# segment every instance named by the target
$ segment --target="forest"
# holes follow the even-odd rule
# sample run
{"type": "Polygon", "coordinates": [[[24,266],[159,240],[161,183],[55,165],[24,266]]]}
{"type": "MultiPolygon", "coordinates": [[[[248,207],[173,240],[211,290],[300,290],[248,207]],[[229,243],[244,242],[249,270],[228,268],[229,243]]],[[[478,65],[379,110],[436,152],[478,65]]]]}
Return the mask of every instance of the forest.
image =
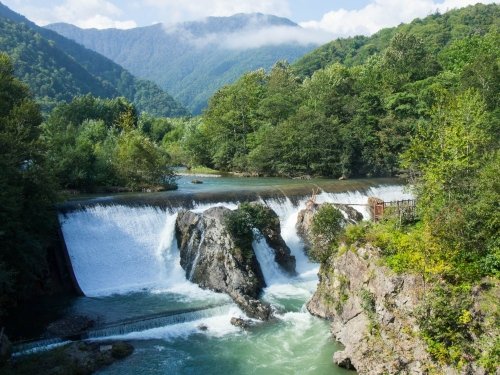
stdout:
{"type": "Polygon", "coordinates": [[[123,96],[133,103],[140,112],[144,111],[156,116],[183,116],[188,114],[187,110],[153,82],[138,79],[116,63],[93,51],[87,49],[75,42],[60,35],[53,31],[38,26],[24,17],[14,12],[0,2],[0,50],[8,54],[13,61],[15,75],[29,86],[45,115],[59,103],[71,101],[74,97],[87,94],[102,98],[112,98],[123,96]]]}

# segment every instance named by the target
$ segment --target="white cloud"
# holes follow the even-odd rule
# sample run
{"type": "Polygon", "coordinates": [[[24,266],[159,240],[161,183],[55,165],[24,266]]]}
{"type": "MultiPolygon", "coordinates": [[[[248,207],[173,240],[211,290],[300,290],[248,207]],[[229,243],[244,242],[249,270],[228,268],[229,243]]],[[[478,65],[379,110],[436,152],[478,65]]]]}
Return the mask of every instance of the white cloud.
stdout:
{"type": "MultiPolygon", "coordinates": [[[[414,19],[420,17],[424,17],[437,11],[444,12],[452,9],[463,7],[477,3],[479,0],[446,0],[442,1],[424,0],[409,0],[405,1],[397,0],[373,0],[369,4],[358,10],[349,10],[341,9],[327,13],[318,21],[301,22],[301,26],[308,29],[323,30],[330,32],[337,37],[360,35],[370,35],[383,28],[395,26],[403,22],[409,22],[414,19]]],[[[494,0],[482,0],[481,3],[494,3],[494,0]]]]}
{"type": "MultiPolygon", "coordinates": [[[[274,46],[286,44],[290,44],[307,45],[311,44],[318,45],[328,42],[332,39],[332,35],[322,30],[304,29],[299,27],[281,26],[271,26],[260,29],[246,29],[239,32],[229,33],[217,33],[206,35],[201,38],[196,38],[188,33],[184,34],[188,41],[198,48],[209,46],[211,45],[232,50],[240,50],[256,48],[264,46],[274,46]]],[[[183,32],[178,27],[175,32],[183,32]]],[[[169,28],[168,33],[174,30],[169,28]]]]}
{"type": "Polygon", "coordinates": [[[70,23],[83,28],[96,28],[100,29],[107,28],[119,28],[123,29],[137,27],[136,22],[132,20],[122,19],[124,12],[112,2],[107,0],[71,0],[57,1],[57,5],[40,5],[30,4],[16,0],[10,0],[7,5],[15,6],[15,9],[20,12],[39,25],[44,25],[56,22],[63,22],[70,23]]]}
{"type": "Polygon", "coordinates": [[[104,0],[65,0],[65,2],[58,6],[55,6],[53,10],[55,19],[70,23],[83,28],[96,28],[100,29],[107,28],[130,28],[138,26],[135,21],[129,20],[118,20],[123,15],[123,11],[111,2],[104,0]]]}
{"type": "Polygon", "coordinates": [[[143,0],[146,5],[153,6],[169,17],[162,22],[172,24],[188,20],[200,19],[209,16],[229,16],[238,13],[254,13],[258,12],[266,14],[274,14],[272,15],[291,17],[291,12],[288,0],[254,0],[250,1],[246,0],[200,0],[196,1],[188,0],[143,0]]]}

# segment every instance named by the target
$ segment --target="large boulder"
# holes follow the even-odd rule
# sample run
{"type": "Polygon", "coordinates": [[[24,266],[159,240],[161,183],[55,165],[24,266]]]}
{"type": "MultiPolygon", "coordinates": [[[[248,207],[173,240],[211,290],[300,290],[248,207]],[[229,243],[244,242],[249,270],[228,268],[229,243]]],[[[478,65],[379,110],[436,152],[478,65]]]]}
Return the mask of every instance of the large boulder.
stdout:
{"type": "Polygon", "coordinates": [[[250,317],[267,321],[271,314],[270,306],[257,300],[265,284],[262,273],[251,244],[244,248],[226,227],[226,218],[232,211],[223,207],[214,207],[202,213],[195,213],[183,210],[178,213],[176,224],[176,236],[181,258],[181,265],[185,271],[188,279],[201,287],[219,292],[227,293],[250,317]]]}
{"type": "Polygon", "coordinates": [[[296,228],[298,235],[302,239],[306,252],[309,252],[312,246],[313,240],[312,227],[315,214],[325,205],[330,204],[339,210],[344,217],[344,221],[343,225],[360,223],[363,219],[363,215],[355,209],[348,205],[342,204],[335,204],[327,203],[319,204],[310,199],[306,204],[306,207],[298,213],[296,228]]]}
{"type": "Polygon", "coordinates": [[[1,365],[6,362],[10,358],[12,351],[12,345],[10,341],[6,335],[4,333],[3,328],[0,332],[0,365],[1,365]]]}

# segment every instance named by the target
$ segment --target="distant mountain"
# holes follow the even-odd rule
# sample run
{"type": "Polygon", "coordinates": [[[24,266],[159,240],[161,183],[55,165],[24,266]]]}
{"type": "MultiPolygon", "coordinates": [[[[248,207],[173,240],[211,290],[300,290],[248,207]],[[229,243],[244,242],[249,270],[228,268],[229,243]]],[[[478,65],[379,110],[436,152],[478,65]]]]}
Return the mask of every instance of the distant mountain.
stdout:
{"type": "Polygon", "coordinates": [[[229,17],[210,17],[200,21],[183,23],[168,28],[161,24],[126,30],[109,29],[105,30],[83,29],[67,24],[54,24],[46,27],[104,55],[142,78],[154,81],[195,113],[199,113],[206,105],[207,101],[219,87],[234,81],[247,71],[263,68],[268,69],[280,60],[294,61],[317,46],[313,44],[299,44],[289,39],[282,43],[274,38],[271,44],[268,39],[293,31],[300,30],[300,26],[285,18],[260,14],[239,14],[229,17]]]}
{"type": "Polygon", "coordinates": [[[0,52],[6,52],[13,59],[16,75],[29,85],[35,96],[45,109],[49,109],[59,102],[71,100],[75,96],[87,94],[105,98],[123,96],[135,104],[139,111],[145,111],[157,116],[182,116],[188,114],[187,110],[154,83],[138,79],[120,66],[107,58],[76,43],[50,30],[39,27],[21,15],[14,12],[0,2],[0,52]]]}
{"type": "Polygon", "coordinates": [[[350,66],[362,64],[366,62],[370,56],[380,53],[387,48],[393,36],[400,32],[406,32],[422,38],[430,52],[437,53],[453,41],[472,35],[484,35],[492,28],[498,28],[500,24],[500,5],[496,4],[485,5],[481,4],[450,11],[443,14],[437,13],[422,19],[416,19],[408,24],[402,24],[397,27],[383,29],[370,37],[360,36],[338,39],[324,45],[304,56],[294,63],[294,70],[302,77],[310,76],[316,71],[337,62],[350,66]]]}

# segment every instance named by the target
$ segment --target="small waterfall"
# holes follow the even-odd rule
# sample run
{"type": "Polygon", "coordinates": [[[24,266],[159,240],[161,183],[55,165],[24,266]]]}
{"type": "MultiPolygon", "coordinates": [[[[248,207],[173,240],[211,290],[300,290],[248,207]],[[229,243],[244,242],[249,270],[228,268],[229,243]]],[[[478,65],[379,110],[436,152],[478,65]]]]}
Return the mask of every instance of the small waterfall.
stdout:
{"type": "Polygon", "coordinates": [[[204,242],[205,235],[204,231],[201,236],[199,244],[197,250],[196,256],[191,266],[191,269],[189,273],[189,280],[191,281],[194,275],[197,265],[199,261],[200,254],[200,250],[204,242]]]}
{"type": "Polygon", "coordinates": [[[287,196],[285,199],[275,200],[277,199],[269,200],[265,202],[269,207],[275,211],[280,219],[281,230],[281,234],[284,240],[289,247],[296,260],[296,270],[299,275],[316,275],[319,268],[319,266],[310,262],[304,251],[303,244],[296,231],[296,224],[299,211],[305,207],[306,198],[300,201],[298,205],[295,205],[287,196]]]}
{"type": "Polygon", "coordinates": [[[265,239],[260,237],[258,232],[256,235],[257,239],[253,241],[253,248],[258,261],[265,281],[268,286],[275,284],[286,282],[288,278],[284,273],[276,262],[274,258],[274,253],[273,251],[266,242],[265,239]]]}
{"type": "Polygon", "coordinates": [[[59,215],[63,234],[76,277],[82,290],[86,296],[100,296],[120,292],[126,292],[185,280],[184,276],[176,271],[175,264],[179,254],[174,254],[172,247],[174,236],[176,215],[160,209],[151,207],[95,206],[86,210],[73,212],[64,216],[59,215]]]}

